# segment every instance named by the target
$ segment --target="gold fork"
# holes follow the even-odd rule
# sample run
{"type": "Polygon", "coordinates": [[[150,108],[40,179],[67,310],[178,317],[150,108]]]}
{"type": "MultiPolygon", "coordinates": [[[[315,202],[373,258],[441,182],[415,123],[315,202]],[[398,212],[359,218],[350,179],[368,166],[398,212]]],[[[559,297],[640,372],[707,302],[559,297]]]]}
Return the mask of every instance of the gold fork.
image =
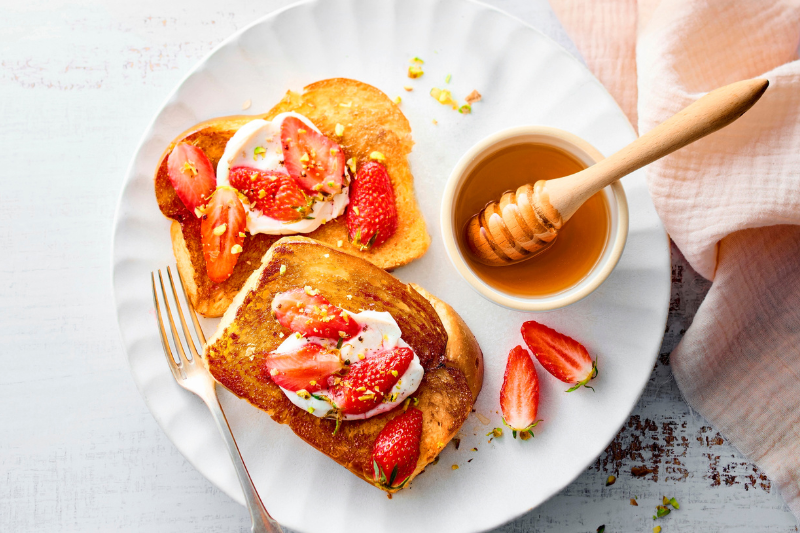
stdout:
{"type": "MultiPolygon", "coordinates": [[[[253,484],[216,394],[215,381],[201,361],[183,314],[174,283],[170,268],[166,268],[177,312],[191,357],[187,357],[173,319],[161,272],[158,269],[158,279],[174,343],[179,356],[177,362],[170,347],[162,318],[161,308],[156,287],[155,272],[151,272],[153,295],[160,335],[166,358],[173,375],[180,386],[197,395],[206,403],[226,444],[240,482],[251,518],[253,533],[281,533],[282,529],[278,523],[274,521],[265,508],[253,484]]],[[[187,297],[185,285],[178,271],[180,282],[194,327],[202,347],[206,341],[190,299],[187,297]]]]}

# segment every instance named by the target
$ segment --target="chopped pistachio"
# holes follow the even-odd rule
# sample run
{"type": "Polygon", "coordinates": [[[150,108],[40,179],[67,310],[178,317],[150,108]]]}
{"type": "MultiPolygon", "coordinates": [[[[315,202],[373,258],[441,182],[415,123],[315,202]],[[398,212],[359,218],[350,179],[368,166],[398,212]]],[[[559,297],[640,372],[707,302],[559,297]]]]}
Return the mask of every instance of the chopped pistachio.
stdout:
{"type": "Polygon", "coordinates": [[[399,105],[400,104],[402,100],[400,96],[396,96],[393,100],[393,103],[397,105],[399,105]]]}
{"type": "Polygon", "coordinates": [[[460,467],[456,464],[453,464],[451,467],[452,470],[456,470],[460,467]]]}
{"type": "Polygon", "coordinates": [[[605,486],[610,486],[614,484],[616,480],[616,477],[613,475],[609,475],[606,481],[605,486]]]}
{"type": "Polygon", "coordinates": [[[336,136],[340,137],[343,135],[344,131],[344,126],[341,124],[337,123],[335,127],[335,134],[336,136]]]}
{"type": "Polygon", "coordinates": [[[265,147],[257,146],[254,150],[254,160],[257,160],[257,158],[260,154],[263,157],[261,158],[265,157],[266,151],[265,147]]]}
{"type": "Polygon", "coordinates": [[[669,502],[677,511],[680,507],[677,501],[673,496],[672,498],[670,498],[669,502]]]}
{"type": "Polygon", "coordinates": [[[500,437],[503,435],[503,431],[501,427],[496,427],[488,433],[487,432],[486,436],[500,437]]]}
{"type": "Polygon", "coordinates": [[[303,162],[307,162],[309,161],[309,157],[307,153],[305,153],[300,157],[300,161],[303,162]]]}
{"type": "Polygon", "coordinates": [[[349,158],[346,163],[351,172],[351,173],[356,174],[356,162],[355,158],[349,158]]]}
{"type": "Polygon", "coordinates": [[[309,406],[308,408],[308,412],[312,414],[313,414],[315,410],[313,406],[309,406]]]}
{"type": "Polygon", "coordinates": [[[374,151],[370,153],[370,159],[382,163],[384,163],[386,158],[385,158],[384,154],[378,151],[374,151]]]}
{"type": "Polygon", "coordinates": [[[337,247],[341,247],[343,244],[343,240],[338,240],[337,243],[337,247]]]}
{"type": "Polygon", "coordinates": [[[459,113],[464,114],[471,114],[471,106],[468,104],[464,104],[458,108],[459,113]]]}
{"type": "Polygon", "coordinates": [[[630,505],[634,506],[638,506],[638,504],[635,498],[630,498],[630,505]]]}
{"type": "Polygon", "coordinates": [[[474,90],[465,97],[465,101],[469,104],[471,104],[481,100],[482,98],[481,94],[476,90],[474,90]]]}
{"type": "Polygon", "coordinates": [[[397,370],[392,370],[391,373],[394,377],[398,377],[399,374],[397,370]]]}
{"type": "Polygon", "coordinates": [[[421,77],[424,73],[423,69],[419,66],[417,65],[413,65],[408,67],[408,77],[414,79],[421,77]]]}
{"type": "Polygon", "coordinates": [[[304,128],[300,128],[296,131],[298,131],[298,134],[302,134],[307,133],[307,130],[303,129],[304,128]]]}
{"type": "Polygon", "coordinates": [[[216,236],[220,236],[226,231],[227,227],[227,223],[224,223],[220,225],[213,229],[212,233],[216,236]]]}
{"type": "Polygon", "coordinates": [[[452,78],[452,75],[450,74],[448,74],[445,79],[445,82],[449,84],[452,78]]]}
{"type": "Polygon", "coordinates": [[[422,59],[416,56],[409,61],[412,63],[419,64],[423,64],[424,62],[422,59]]]}
{"type": "Polygon", "coordinates": [[[660,526],[655,526],[653,529],[653,533],[661,533],[662,527],[660,526]]]}
{"type": "Polygon", "coordinates": [[[409,92],[413,90],[413,87],[409,86],[405,86],[403,87],[405,91],[409,92]]]}
{"type": "Polygon", "coordinates": [[[238,236],[243,238],[247,235],[243,232],[239,232],[238,235],[238,236]]]}
{"type": "Polygon", "coordinates": [[[284,266],[283,263],[280,267],[280,275],[281,275],[285,274],[287,268],[285,264],[284,266]]]}
{"type": "Polygon", "coordinates": [[[231,253],[234,254],[238,254],[242,252],[243,250],[242,246],[238,244],[234,244],[231,249],[231,253]]]}
{"type": "Polygon", "coordinates": [[[191,173],[193,177],[194,175],[195,177],[198,173],[198,172],[196,168],[190,161],[186,161],[181,169],[181,172],[186,173],[191,173]]]}

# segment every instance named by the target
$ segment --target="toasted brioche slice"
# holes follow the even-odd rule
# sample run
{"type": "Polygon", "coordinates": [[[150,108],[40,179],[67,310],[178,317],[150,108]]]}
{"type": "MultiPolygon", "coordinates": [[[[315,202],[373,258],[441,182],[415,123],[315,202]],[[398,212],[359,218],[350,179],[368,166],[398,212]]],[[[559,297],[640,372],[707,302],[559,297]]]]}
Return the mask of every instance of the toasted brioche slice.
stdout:
{"type": "Polygon", "coordinates": [[[481,351],[472,333],[451,307],[419,288],[404,284],[383,270],[364,260],[308,238],[294,236],[280,239],[267,252],[259,269],[252,274],[223,317],[215,334],[207,343],[203,359],[216,380],[235,394],[268,413],[275,421],[289,425],[298,436],[369,483],[374,484],[371,450],[378,433],[392,418],[402,412],[402,407],[366,420],[343,421],[336,435],[334,420],[321,419],[293,405],[263,370],[263,361],[267,353],[277,348],[290,331],[279,324],[269,312],[274,294],[295,288],[309,286],[319,290],[333,304],[354,312],[364,309],[390,312],[400,327],[403,339],[415,350],[425,371],[424,378],[414,395],[423,414],[423,426],[419,460],[412,478],[421,472],[440,452],[456,433],[467,417],[481,388],[483,377],[483,360],[481,351]]]}
{"type": "Polygon", "coordinates": [[[243,246],[243,251],[230,278],[217,285],[207,277],[200,239],[200,220],[183,205],[168,179],[167,157],[178,142],[190,142],[203,150],[215,168],[224,151],[227,142],[240,127],[256,118],[270,119],[280,113],[294,111],[306,116],[327,136],[339,142],[348,158],[353,157],[359,165],[367,161],[373,151],[382,152],[395,194],[398,219],[397,232],[381,245],[364,252],[349,244],[343,215],[306,235],[335,246],[341,241],[341,250],[361,257],[384,269],[391,269],[408,263],[424,254],[431,241],[414,194],[413,179],[407,160],[413,144],[409,123],[397,106],[381,91],[367,84],[349,79],[335,78],[308,85],[301,94],[290,91],[268,114],[257,116],[235,116],[218,118],[197,125],[177,137],[162,155],[155,178],[156,197],[162,213],[176,222],[171,231],[174,252],[184,280],[191,280],[190,297],[197,311],[206,316],[221,316],[248,277],[260,264],[260,259],[280,236],[247,234],[243,246]],[[342,137],[335,137],[336,124],[344,126],[342,137]]]}

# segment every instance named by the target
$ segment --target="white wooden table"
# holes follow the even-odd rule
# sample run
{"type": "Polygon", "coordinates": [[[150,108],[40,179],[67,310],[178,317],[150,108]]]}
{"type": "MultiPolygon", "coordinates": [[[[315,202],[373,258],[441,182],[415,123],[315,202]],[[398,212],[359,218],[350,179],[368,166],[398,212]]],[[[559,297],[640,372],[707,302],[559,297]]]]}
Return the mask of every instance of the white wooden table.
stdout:
{"type": "MultiPolygon", "coordinates": [[[[141,133],[169,91],[200,58],[234,30],[289,2],[269,0],[103,2],[99,0],[0,1],[0,148],[3,159],[0,204],[0,335],[4,340],[0,362],[0,532],[63,531],[209,532],[249,530],[247,511],[212,486],[183,459],[154,422],[131,380],[117,331],[110,284],[110,243],[113,214],[126,166],[141,133]]],[[[797,524],[766,477],[684,404],[671,376],[667,357],[689,323],[708,285],[676,253],[673,262],[673,302],[661,358],[627,426],[594,466],[556,497],[500,531],[594,531],[604,523],[608,532],[649,531],[657,523],[665,533],[697,531],[756,532],[798,532],[797,524]],[[676,496],[682,508],[654,524],[651,516],[662,495],[676,496]],[[653,472],[633,478],[631,468],[645,465],[653,472]],[[618,477],[614,486],[604,487],[609,473],[618,477]],[[637,495],[638,508],[628,501],[637,495]]],[[[495,5],[539,27],[571,47],[542,0],[492,0],[495,5]]]]}

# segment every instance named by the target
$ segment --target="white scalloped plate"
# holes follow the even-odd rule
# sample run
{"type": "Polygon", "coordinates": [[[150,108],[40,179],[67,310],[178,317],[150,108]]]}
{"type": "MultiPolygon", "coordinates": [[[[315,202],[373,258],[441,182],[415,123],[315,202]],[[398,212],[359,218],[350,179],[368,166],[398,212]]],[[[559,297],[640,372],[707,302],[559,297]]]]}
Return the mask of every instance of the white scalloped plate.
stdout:
{"type": "Polygon", "coordinates": [[[484,300],[460,278],[446,257],[438,228],[440,198],[449,172],[461,155],[480,138],[506,127],[525,124],[553,125],[581,136],[607,155],[635,139],[631,126],[609,94],[576,59],[540,32],[493,8],[463,0],[327,0],[299,4],[265,17],[227,39],[184,79],[156,116],[133,157],[116,214],[113,253],[113,274],[118,320],[133,376],[152,414],[176,446],[201,473],[237,501],[243,501],[239,485],[215,426],[200,400],[176,386],[164,360],[155,325],[148,278],[151,270],[173,263],[167,220],[158,212],[151,179],[161,153],[175,135],[201,120],[240,112],[241,103],[252,99],[252,114],[266,112],[289,89],[299,90],[310,82],[331,77],[350,77],[373,84],[393,97],[402,94],[402,109],[410,120],[416,145],[410,159],[419,199],[433,242],[425,257],[395,272],[401,280],[417,282],[455,307],[476,334],[486,358],[485,384],[475,409],[492,421],[486,426],[473,414],[463,426],[459,450],[451,444],[441,455],[441,460],[391,500],[294,436],[288,428],[272,422],[268,416],[223,390],[220,396],[242,452],[266,506],[277,520],[293,530],[334,532],[367,531],[463,532],[488,530],[531,510],[570,483],[602,452],[629,415],[647,381],[659,350],[667,314],[670,278],[669,243],[648,195],[643,174],[637,173],[623,180],[630,205],[630,231],[626,249],[612,276],[592,295],[564,310],[536,315],[503,309],[484,300]],[[541,419],[535,439],[524,442],[505,436],[488,444],[487,431],[500,423],[498,394],[507,352],[521,341],[519,325],[533,317],[582,341],[600,360],[595,389],[564,394],[565,386],[541,370],[541,419]],[[428,97],[430,86],[444,86],[445,75],[452,74],[451,89],[460,100],[474,88],[484,94],[471,115],[461,115],[428,97]],[[409,57],[425,58],[425,76],[414,81],[405,76],[409,57]]]}

